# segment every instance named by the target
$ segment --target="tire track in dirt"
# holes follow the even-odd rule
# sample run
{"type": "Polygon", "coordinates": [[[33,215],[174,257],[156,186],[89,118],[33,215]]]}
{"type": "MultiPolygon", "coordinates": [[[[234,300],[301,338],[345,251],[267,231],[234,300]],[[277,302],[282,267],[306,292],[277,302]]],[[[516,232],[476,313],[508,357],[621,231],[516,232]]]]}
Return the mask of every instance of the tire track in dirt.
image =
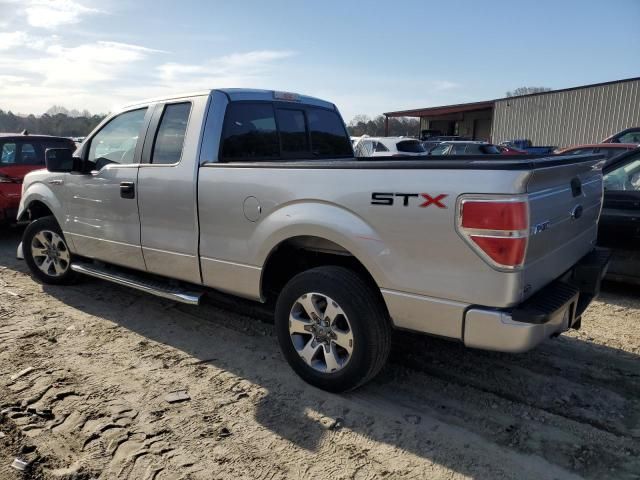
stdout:
{"type": "MultiPolygon", "coordinates": [[[[67,472],[104,478],[258,478],[325,477],[329,473],[341,478],[459,478],[466,476],[489,478],[634,478],[640,470],[636,436],[638,380],[632,354],[570,338],[550,343],[530,354],[515,356],[469,351],[449,342],[413,336],[394,351],[393,361],[372,384],[350,394],[337,396],[318,391],[298,380],[280,357],[270,324],[254,320],[268,318],[261,306],[246,315],[230,301],[197,309],[174,304],[92,280],[71,289],[41,287],[18,271],[10,271],[11,282],[28,300],[10,298],[4,309],[13,313],[0,319],[0,334],[10,328],[8,348],[0,350],[0,371],[12,374],[32,365],[37,369],[4,388],[17,409],[15,418],[7,418],[16,432],[32,433],[46,471],[67,472]],[[171,406],[162,400],[165,392],[187,388],[192,400],[171,406]],[[50,410],[54,418],[43,418],[26,409],[50,410]],[[555,399],[569,394],[569,402],[555,403],[555,399]],[[57,342],[48,342],[45,335],[53,331],[57,342]],[[45,319],[49,311],[61,313],[57,318],[45,319]],[[342,428],[333,428],[339,418],[342,428]],[[621,410],[623,419],[613,418],[621,410]]],[[[7,258],[0,240],[0,263],[7,258]]]]}

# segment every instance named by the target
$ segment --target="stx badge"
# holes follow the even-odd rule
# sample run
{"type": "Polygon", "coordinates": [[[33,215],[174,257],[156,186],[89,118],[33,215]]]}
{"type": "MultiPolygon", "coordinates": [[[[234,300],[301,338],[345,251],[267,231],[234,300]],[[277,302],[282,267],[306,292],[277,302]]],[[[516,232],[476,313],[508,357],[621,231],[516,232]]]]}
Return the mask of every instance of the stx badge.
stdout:
{"type": "Polygon", "coordinates": [[[432,195],[425,193],[397,193],[373,192],[371,198],[371,204],[376,205],[393,206],[396,202],[396,197],[397,198],[401,198],[396,203],[401,203],[405,207],[409,206],[410,202],[410,198],[418,198],[421,203],[416,206],[424,208],[432,205],[441,208],[445,209],[448,207],[442,202],[447,196],[447,194],[442,194],[432,195]]]}

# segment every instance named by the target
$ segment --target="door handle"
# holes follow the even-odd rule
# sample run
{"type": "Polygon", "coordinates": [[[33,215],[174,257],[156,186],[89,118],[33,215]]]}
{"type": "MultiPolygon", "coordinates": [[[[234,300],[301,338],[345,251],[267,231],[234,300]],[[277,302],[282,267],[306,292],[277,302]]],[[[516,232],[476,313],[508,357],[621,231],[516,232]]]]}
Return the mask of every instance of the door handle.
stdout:
{"type": "Polygon", "coordinates": [[[135,186],[134,182],[127,181],[125,182],[121,182],[120,185],[120,194],[121,198],[130,199],[136,198],[135,197],[135,186]]]}
{"type": "Polygon", "coordinates": [[[62,185],[64,184],[64,180],[60,179],[52,179],[54,180],[49,180],[48,183],[52,185],[62,185]]]}

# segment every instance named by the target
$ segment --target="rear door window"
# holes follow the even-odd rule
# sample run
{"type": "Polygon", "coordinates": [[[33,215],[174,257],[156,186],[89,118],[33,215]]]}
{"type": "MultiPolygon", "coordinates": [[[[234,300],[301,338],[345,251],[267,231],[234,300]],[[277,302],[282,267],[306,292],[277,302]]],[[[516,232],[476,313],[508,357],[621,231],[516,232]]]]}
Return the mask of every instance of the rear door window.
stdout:
{"type": "Polygon", "coordinates": [[[463,155],[467,153],[467,144],[453,144],[451,154],[454,155],[463,155]]]}
{"type": "Polygon", "coordinates": [[[339,115],[334,111],[319,108],[311,107],[307,109],[307,115],[311,139],[312,156],[317,157],[349,157],[353,155],[353,152],[346,129],[339,115]]]}
{"type": "Polygon", "coordinates": [[[375,152],[388,152],[389,150],[382,142],[378,141],[376,144],[375,148],[375,152]]]}
{"type": "Polygon", "coordinates": [[[279,130],[281,146],[283,156],[301,154],[306,157],[309,152],[309,144],[306,126],[304,111],[300,110],[284,109],[277,109],[276,111],[278,130],[279,130]]]}
{"type": "Polygon", "coordinates": [[[449,150],[450,146],[449,144],[441,144],[436,146],[430,151],[430,155],[446,155],[448,150],[449,150]]]}
{"type": "Polygon", "coordinates": [[[156,164],[175,164],[179,162],[181,158],[188,121],[191,108],[191,103],[187,102],[186,103],[172,104],[166,105],[159,125],[153,149],[151,163],[156,164]]]}
{"type": "Polygon", "coordinates": [[[17,151],[17,147],[16,143],[10,142],[2,144],[2,149],[0,155],[0,164],[5,165],[14,165],[16,162],[17,151]]]}
{"type": "Polygon", "coordinates": [[[227,109],[223,131],[222,140],[221,159],[226,161],[243,160],[277,159],[280,155],[279,142],[273,105],[269,103],[231,103],[227,109]]]}
{"type": "Polygon", "coordinates": [[[417,140],[405,140],[397,143],[396,145],[398,152],[411,153],[427,153],[422,143],[417,140]]]}
{"type": "Polygon", "coordinates": [[[37,165],[44,164],[44,160],[41,155],[38,154],[35,145],[31,143],[22,143],[20,146],[20,164],[27,165],[37,165]]]}

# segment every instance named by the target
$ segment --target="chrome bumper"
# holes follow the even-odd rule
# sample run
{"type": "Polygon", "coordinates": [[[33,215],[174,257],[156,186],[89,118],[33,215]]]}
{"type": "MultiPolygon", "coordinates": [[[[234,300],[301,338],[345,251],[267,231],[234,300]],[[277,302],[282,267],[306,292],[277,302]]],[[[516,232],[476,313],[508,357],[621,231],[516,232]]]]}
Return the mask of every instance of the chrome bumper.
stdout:
{"type": "Polygon", "coordinates": [[[519,305],[510,309],[501,309],[481,307],[473,307],[466,311],[463,332],[463,342],[468,347],[516,353],[524,352],[531,349],[549,337],[562,333],[572,327],[579,328],[582,315],[592,300],[598,295],[601,282],[607,271],[610,259],[610,252],[605,249],[595,249],[579,261],[572,269],[519,305]]]}
{"type": "Polygon", "coordinates": [[[466,347],[514,353],[520,353],[530,350],[549,337],[561,333],[570,327],[569,323],[570,315],[569,306],[557,311],[548,322],[541,324],[527,323],[513,320],[510,313],[496,310],[470,309],[466,314],[463,340],[466,347]]]}

